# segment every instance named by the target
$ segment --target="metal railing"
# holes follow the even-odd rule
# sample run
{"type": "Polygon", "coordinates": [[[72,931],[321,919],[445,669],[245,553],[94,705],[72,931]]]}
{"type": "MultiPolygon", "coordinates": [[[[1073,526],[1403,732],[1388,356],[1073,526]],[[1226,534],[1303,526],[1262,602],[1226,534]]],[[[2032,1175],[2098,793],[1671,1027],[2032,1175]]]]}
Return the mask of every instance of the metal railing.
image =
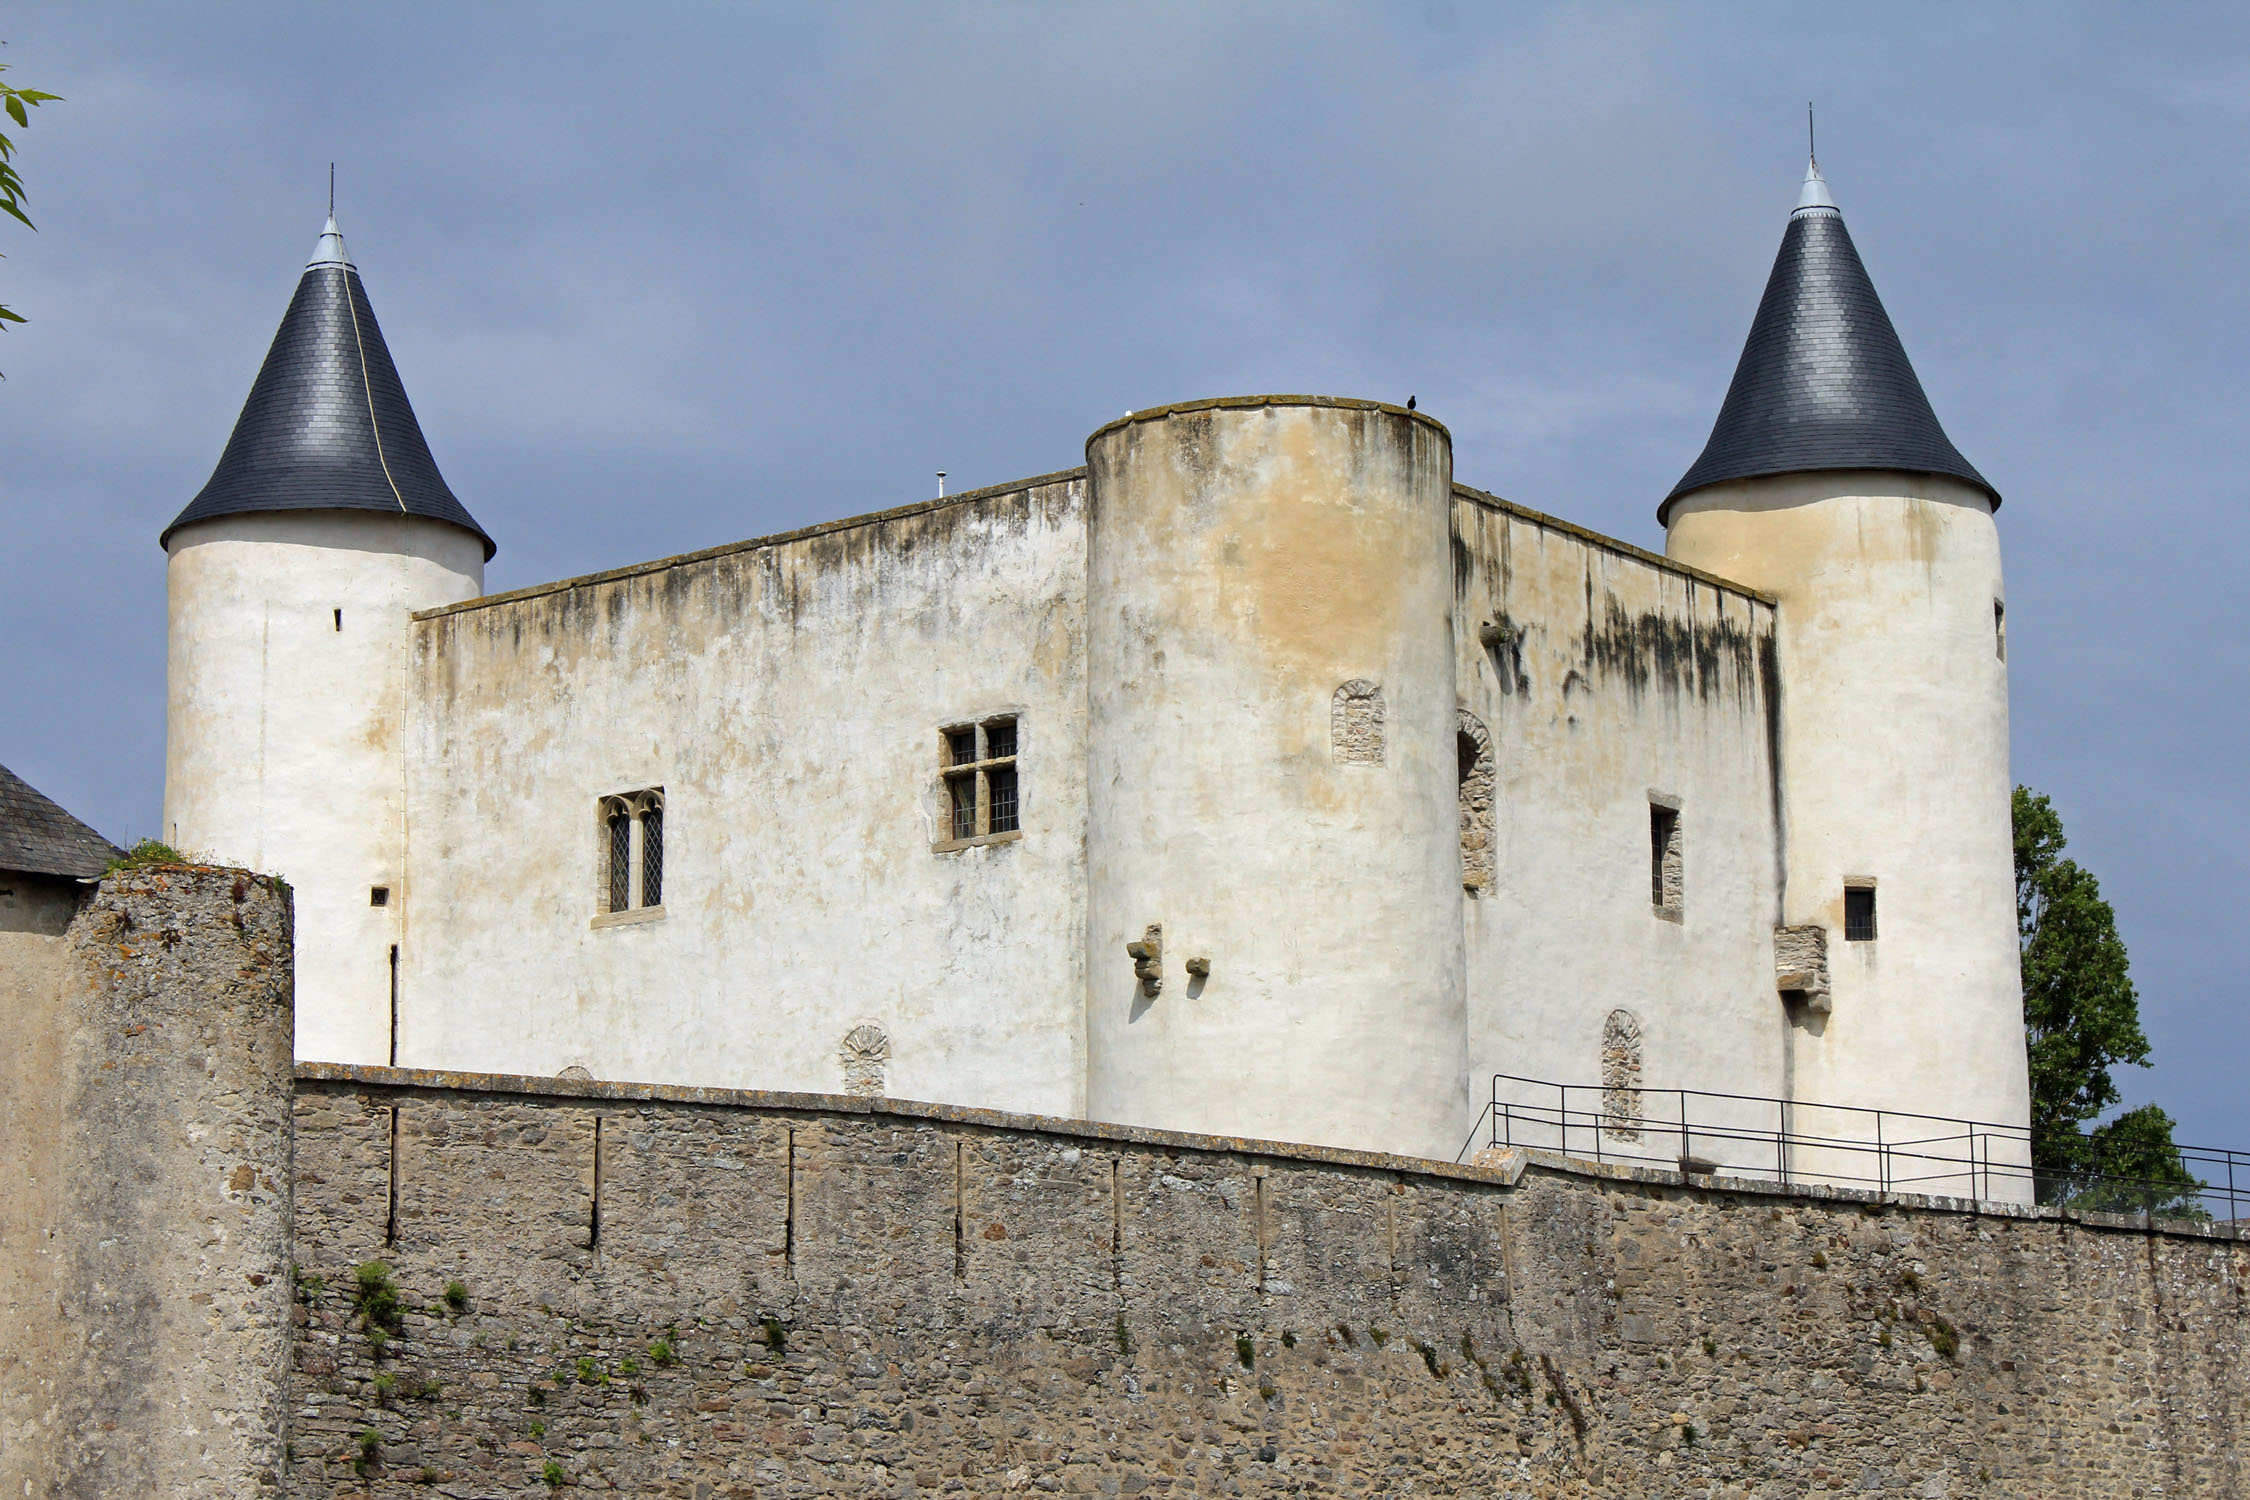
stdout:
{"type": "Polygon", "coordinates": [[[1490,1097],[1459,1156],[1467,1157],[1483,1136],[1488,1147],[1524,1146],[1593,1161],[1655,1166],[1692,1173],[1995,1201],[2055,1203],[2096,1211],[2218,1221],[2250,1220],[2250,1152],[2179,1146],[2159,1149],[2137,1174],[2112,1170],[2065,1171],[2035,1166],[2031,1132],[2024,1126],[1867,1107],[1702,1090],[1576,1085],[1496,1073],[1490,1097]]]}

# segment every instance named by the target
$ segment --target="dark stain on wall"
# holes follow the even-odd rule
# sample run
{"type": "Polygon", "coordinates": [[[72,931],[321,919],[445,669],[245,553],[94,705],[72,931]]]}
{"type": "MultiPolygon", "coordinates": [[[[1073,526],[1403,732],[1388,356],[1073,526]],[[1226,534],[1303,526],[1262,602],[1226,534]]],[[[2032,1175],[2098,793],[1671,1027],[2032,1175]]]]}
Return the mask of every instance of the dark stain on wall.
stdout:
{"type": "Polygon", "coordinates": [[[1581,640],[1583,658],[1601,679],[1621,681],[1636,699],[1654,686],[1670,694],[1710,699],[1729,687],[1739,699],[1750,700],[1759,689],[1759,639],[1770,641],[1770,633],[1753,634],[1740,622],[1723,612],[1714,619],[1697,618],[1693,604],[1697,584],[1690,582],[1686,608],[1677,613],[1649,610],[1631,613],[1613,596],[1606,596],[1598,616],[1592,604],[1592,578],[1588,576],[1588,621],[1581,640]]]}

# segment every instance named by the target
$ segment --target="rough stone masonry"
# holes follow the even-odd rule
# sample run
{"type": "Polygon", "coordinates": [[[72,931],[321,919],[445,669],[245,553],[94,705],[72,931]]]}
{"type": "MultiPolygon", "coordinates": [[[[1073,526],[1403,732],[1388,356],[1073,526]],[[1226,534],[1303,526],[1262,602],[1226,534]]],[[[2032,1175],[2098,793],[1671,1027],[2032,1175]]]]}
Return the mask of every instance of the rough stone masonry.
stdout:
{"type": "MultiPolygon", "coordinates": [[[[133,1000],[135,1017],[207,1015],[284,1042],[172,1044],[137,1055],[144,1120],[88,1078],[65,1134],[204,1144],[77,1158],[51,1227],[108,1257],[78,1263],[110,1288],[87,1320],[44,1326],[39,1358],[0,1365],[12,1423],[32,1380],[59,1411],[108,1410],[103,1480],[62,1485],[6,1456],[8,1493],[526,1496],[586,1492],[716,1497],[969,1495],[1998,1496],[2242,1496],[2246,1252],[2236,1226],[2158,1224],[1573,1165],[1514,1153],[1475,1167],[862,1099],[301,1065],[291,1083],[285,1014],[226,1003],[272,967],[286,907],[253,886],[237,929],[230,871],[112,884],[74,930],[73,973],[133,1000]],[[234,1162],[270,1177],[294,1148],[294,1245],[264,1199],[233,1199],[234,1162]],[[146,1323],[168,1380],[118,1379],[104,1363],[131,1323],[146,1323]],[[175,1466],[153,1484],[113,1456],[130,1445],[175,1466]],[[242,1434],[270,1410],[280,1439],[189,1440],[188,1431],[242,1434]],[[294,1093],[293,1132],[255,1106],[294,1093]]],[[[100,1428],[49,1421],[65,1455],[100,1428]]],[[[122,999],[79,1014],[123,1020],[122,999]]]]}

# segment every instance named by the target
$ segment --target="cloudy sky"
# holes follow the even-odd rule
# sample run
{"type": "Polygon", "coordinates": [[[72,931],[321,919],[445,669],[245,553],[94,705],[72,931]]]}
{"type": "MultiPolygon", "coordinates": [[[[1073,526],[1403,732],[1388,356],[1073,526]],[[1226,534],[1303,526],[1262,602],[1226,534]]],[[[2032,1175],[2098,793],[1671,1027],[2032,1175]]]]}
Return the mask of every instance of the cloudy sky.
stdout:
{"type": "Polygon", "coordinates": [[[1804,102],[1819,101],[1822,165],[1942,420],[2004,496],[2017,777],[2050,793],[2122,916],[2158,1064],[2125,1083],[2175,1111],[2185,1140],[2250,1146],[2250,1016],[2240,975],[2250,807],[2244,475],[2250,475],[2250,12],[2240,7],[1325,4],[635,6],[17,4],[0,17],[9,82],[66,94],[19,134],[38,235],[0,227],[0,298],[32,318],[0,347],[0,760],[119,840],[157,828],[163,740],[163,525],[207,478],[319,228],[332,159],[342,222],[441,468],[501,548],[487,579],[498,590],[926,497],[940,468],[962,488],[1076,465],[1089,430],[1129,407],[1267,389],[1419,400],[1452,429],[1462,480],[1655,548],[1654,505],[1697,453],[1725,388],[1802,171],[1804,102]]]}

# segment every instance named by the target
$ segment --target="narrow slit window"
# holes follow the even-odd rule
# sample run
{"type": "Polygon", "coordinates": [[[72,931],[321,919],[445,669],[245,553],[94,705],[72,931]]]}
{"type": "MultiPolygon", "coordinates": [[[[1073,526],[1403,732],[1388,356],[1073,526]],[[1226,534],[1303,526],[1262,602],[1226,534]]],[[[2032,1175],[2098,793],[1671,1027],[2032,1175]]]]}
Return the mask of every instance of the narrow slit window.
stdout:
{"type": "Polygon", "coordinates": [[[340,607],[333,610],[334,629],[337,633],[341,631],[342,611],[340,607]]]}
{"type": "Polygon", "coordinates": [[[2006,662],[2006,643],[2005,606],[2002,600],[1995,598],[1993,602],[1993,612],[1996,652],[1998,660],[2006,662]]]}
{"type": "Polygon", "coordinates": [[[631,818],[628,809],[620,803],[613,806],[606,816],[607,846],[607,909],[613,912],[628,910],[631,905],[631,818]]]}
{"type": "Polygon", "coordinates": [[[1650,807],[1650,890],[1652,906],[1660,914],[1677,917],[1683,905],[1683,869],[1680,813],[1678,808],[1652,803],[1650,807]]]}
{"type": "Polygon", "coordinates": [[[663,905],[664,857],[663,826],[664,813],[661,803],[654,803],[645,807],[640,816],[642,839],[641,867],[642,907],[657,907],[663,905]]]}
{"type": "Polygon", "coordinates": [[[1020,785],[1017,768],[1018,722],[1014,716],[999,716],[974,724],[949,727],[941,730],[941,814],[945,823],[941,846],[955,847],[1003,835],[1020,835],[1022,826],[1020,785]]]}
{"type": "Polygon", "coordinates": [[[1845,888],[1845,936],[1849,942],[1875,941],[1878,934],[1877,925],[1876,888],[1871,885],[1852,885],[1845,888]]]}

